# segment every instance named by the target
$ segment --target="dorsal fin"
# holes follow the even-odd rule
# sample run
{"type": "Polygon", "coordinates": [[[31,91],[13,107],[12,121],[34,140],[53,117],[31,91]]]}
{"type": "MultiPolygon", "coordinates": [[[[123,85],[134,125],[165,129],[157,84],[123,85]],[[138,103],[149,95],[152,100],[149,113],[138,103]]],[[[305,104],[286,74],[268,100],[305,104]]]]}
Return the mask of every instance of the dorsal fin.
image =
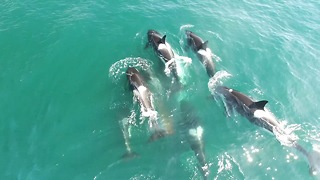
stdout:
{"type": "Polygon", "coordinates": [[[269,102],[266,100],[261,100],[263,101],[254,102],[248,107],[250,108],[254,108],[262,110],[264,110],[265,105],[269,102]]]}
{"type": "Polygon", "coordinates": [[[208,40],[203,43],[202,44],[200,48],[201,49],[206,50],[208,44],[208,40]]]}
{"type": "Polygon", "coordinates": [[[159,43],[161,43],[165,44],[166,40],[166,35],[165,35],[160,39],[159,43]]]}

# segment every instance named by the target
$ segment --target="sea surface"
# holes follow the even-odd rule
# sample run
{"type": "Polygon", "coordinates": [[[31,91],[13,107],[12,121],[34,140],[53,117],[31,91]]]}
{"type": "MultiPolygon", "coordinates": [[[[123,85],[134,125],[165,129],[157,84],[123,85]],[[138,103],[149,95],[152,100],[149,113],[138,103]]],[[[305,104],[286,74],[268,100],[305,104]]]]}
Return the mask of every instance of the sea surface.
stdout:
{"type": "Polygon", "coordinates": [[[268,100],[267,108],[287,127],[298,127],[293,133],[299,138],[298,142],[308,151],[320,149],[320,0],[275,1],[249,0],[231,1],[220,0],[212,1],[200,0],[196,1],[182,0],[166,1],[144,0],[129,1],[93,0],[69,1],[1,0],[0,8],[0,179],[5,180],[103,180],[107,179],[154,180],[172,180],[203,179],[196,156],[185,139],[184,132],[188,131],[188,126],[183,126],[184,119],[180,109],[180,102],[185,99],[191,104],[203,130],[203,143],[210,173],[207,179],[318,179],[309,174],[308,160],[303,154],[293,148],[281,145],[274,135],[259,127],[252,124],[245,118],[236,113],[227,118],[223,101],[211,97],[215,85],[223,85],[238,90],[256,100],[268,100]],[[141,116],[140,108],[128,86],[125,72],[129,65],[147,73],[150,87],[162,124],[171,134],[153,142],[147,141],[152,133],[148,126],[148,119],[141,116]],[[184,87],[177,90],[171,76],[167,77],[164,72],[164,66],[152,48],[146,48],[148,29],[153,29],[167,36],[166,40],[182,59],[192,58],[192,63],[181,64],[184,87]],[[209,42],[208,46],[213,53],[217,72],[215,78],[209,79],[203,66],[193,51],[187,48],[185,30],[190,30],[209,42]],[[131,159],[122,157],[126,152],[125,139],[137,156],[131,159]]]}

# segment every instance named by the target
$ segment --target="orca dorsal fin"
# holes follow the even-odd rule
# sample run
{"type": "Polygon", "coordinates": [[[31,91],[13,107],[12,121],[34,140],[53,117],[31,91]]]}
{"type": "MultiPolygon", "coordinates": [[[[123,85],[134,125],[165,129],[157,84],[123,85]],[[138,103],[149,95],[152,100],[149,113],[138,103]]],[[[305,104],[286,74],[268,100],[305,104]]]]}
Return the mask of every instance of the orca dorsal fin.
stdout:
{"type": "Polygon", "coordinates": [[[165,35],[160,39],[159,43],[161,43],[165,44],[166,40],[166,35],[165,35]]]}
{"type": "Polygon", "coordinates": [[[263,101],[254,102],[248,107],[250,108],[254,108],[262,110],[264,110],[265,105],[269,102],[266,100],[261,100],[263,101]]]}
{"type": "Polygon", "coordinates": [[[202,44],[200,48],[201,49],[206,50],[208,44],[208,40],[203,43],[202,44]]]}

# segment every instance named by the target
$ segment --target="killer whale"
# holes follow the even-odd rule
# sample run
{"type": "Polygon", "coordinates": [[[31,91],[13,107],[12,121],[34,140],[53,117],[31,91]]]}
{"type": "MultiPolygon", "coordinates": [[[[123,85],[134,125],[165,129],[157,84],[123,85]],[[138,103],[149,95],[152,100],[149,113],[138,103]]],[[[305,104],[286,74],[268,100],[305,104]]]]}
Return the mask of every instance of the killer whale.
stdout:
{"type": "Polygon", "coordinates": [[[148,42],[146,47],[148,47],[148,45],[152,45],[153,48],[165,63],[166,63],[173,59],[174,57],[175,56],[170,44],[166,41],[166,35],[163,36],[158,32],[154,30],[148,30],[147,34],[148,36],[148,42]]]}
{"type": "MultiPolygon", "coordinates": [[[[269,102],[267,100],[257,101],[252,100],[251,98],[244,94],[238,91],[229,88],[224,86],[217,87],[217,92],[225,98],[226,108],[230,110],[233,108],[240,114],[248,119],[252,123],[256,125],[266,129],[274,134],[279,133],[283,135],[287,135],[285,131],[281,126],[279,122],[272,113],[265,109],[265,105],[269,102]]],[[[320,175],[320,152],[312,150],[308,152],[305,148],[304,148],[295,140],[290,138],[287,140],[291,141],[291,146],[303,154],[307,159],[309,163],[309,170],[311,175],[320,175]]]]}
{"type": "Polygon", "coordinates": [[[142,116],[148,117],[149,129],[152,133],[151,137],[149,138],[149,142],[152,141],[156,140],[165,136],[166,135],[166,131],[162,129],[159,122],[158,121],[157,112],[154,107],[153,102],[153,96],[151,92],[148,88],[146,83],[143,77],[139,71],[135,68],[133,67],[129,67],[126,72],[127,76],[127,78],[129,81],[129,86],[131,90],[136,98],[140,103],[141,106],[142,116]]]}
{"type": "Polygon", "coordinates": [[[180,79],[177,73],[176,67],[175,56],[170,44],[166,41],[166,35],[163,35],[163,36],[158,32],[155,30],[148,30],[147,34],[148,40],[147,45],[146,43],[146,48],[150,46],[151,45],[156,53],[157,53],[158,57],[161,59],[165,66],[165,71],[168,76],[170,69],[172,70],[172,73],[175,79],[179,81],[180,79]]]}
{"type": "Polygon", "coordinates": [[[181,127],[184,131],[183,135],[184,134],[188,143],[189,143],[191,149],[193,150],[199,164],[198,168],[201,173],[202,174],[204,179],[207,179],[210,172],[209,171],[209,166],[206,159],[205,153],[205,149],[203,139],[203,129],[201,125],[200,126],[199,118],[196,113],[194,108],[191,104],[191,103],[185,100],[181,100],[183,101],[180,101],[180,110],[182,119],[180,123],[181,127]]]}
{"type": "Polygon", "coordinates": [[[201,38],[194,33],[188,30],[186,30],[187,40],[188,45],[191,47],[192,47],[193,51],[197,53],[198,57],[202,63],[205,67],[207,74],[209,77],[213,77],[215,73],[215,65],[212,60],[212,55],[211,51],[208,47],[208,41],[203,41],[202,38],[201,38]]]}

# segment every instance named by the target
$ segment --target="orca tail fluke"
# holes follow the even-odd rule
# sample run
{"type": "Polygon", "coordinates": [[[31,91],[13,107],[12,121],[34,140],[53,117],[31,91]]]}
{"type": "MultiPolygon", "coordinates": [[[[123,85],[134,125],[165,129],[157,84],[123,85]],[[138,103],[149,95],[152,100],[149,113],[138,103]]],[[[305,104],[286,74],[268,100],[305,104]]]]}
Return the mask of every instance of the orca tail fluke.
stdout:
{"type": "Polygon", "coordinates": [[[308,153],[309,169],[310,174],[320,178],[320,152],[313,150],[312,151],[308,153]]]}
{"type": "Polygon", "coordinates": [[[127,152],[123,155],[120,157],[125,160],[129,160],[135,158],[139,156],[139,154],[131,151],[129,152],[130,151],[127,152]]]}
{"type": "Polygon", "coordinates": [[[307,157],[309,165],[309,173],[312,175],[320,178],[320,152],[318,151],[312,150],[309,152],[299,144],[295,144],[294,148],[296,149],[307,157]]]}
{"type": "Polygon", "coordinates": [[[152,142],[164,137],[168,134],[167,133],[165,130],[158,129],[156,130],[155,131],[150,137],[148,141],[148,142],[152,142]]]}

